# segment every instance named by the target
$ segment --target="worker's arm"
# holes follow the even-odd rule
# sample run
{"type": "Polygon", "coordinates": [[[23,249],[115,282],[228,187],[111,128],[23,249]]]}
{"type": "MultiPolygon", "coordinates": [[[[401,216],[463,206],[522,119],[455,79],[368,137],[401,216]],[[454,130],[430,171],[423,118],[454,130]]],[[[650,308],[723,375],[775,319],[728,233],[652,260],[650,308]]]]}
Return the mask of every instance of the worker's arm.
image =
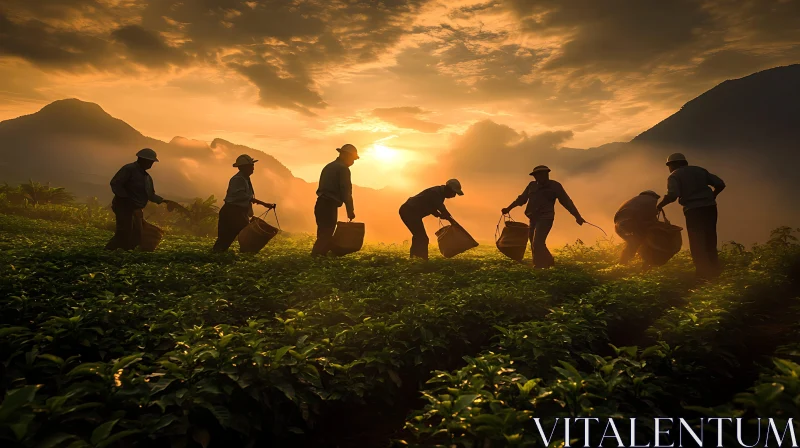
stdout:
{"type": "Polygon", "coordinates": [[[342,200],[345,205],[349,219],[355,219],[352,191],[351,174],[350,169],[346,167],[341,171],[340,178],[340,192],[342,200]]]}
{"type": "MultiPolygon", "coordinates": [[[[151,176],[146,175],[145,180],[145,185],[148,197],[149,200],[157,204],[162,204],[160,203],[165,202],[164,198],[163,198],[155,193],[153,181],[151,176]]],[[[167,201],[170,202],[172,201],[167,201]]]]}
{"type": "Polygon", "coordinates": [[[437,208],[437,211],[439,215],[438,217],[443,218],[441,219],[451,220],[452,216],[445,206],[443,201],[437,208]]]}
{"type": "Polygon", "coordinates": [[[559,192],[557,198],[560,204],[566,209],[575,217],[576,221],[581,226],[585,221],[582,217],[571,199],[568,195],[563,187],[561,187],[559,192]]]}
{"type": "Polygon", "coordinates": [[[657,207],[659,213],[663,208],[665,206],[676,201],[680,196],[680,185],[678,179],[673,176],[668,177],[667,193],[660,202],[657,207]]]}
{"type": "Polygon", "coordinates": [[[529,191],[531,187],[532,183],[529,183],[526,187],[524,191],[520,194],[516,200],[512,202],[509,206],[501,210],[502,214],[507,214],[515,207],[524,205],[528,202],[529,198],[529,191]]]}
{"type": "Polygon", "coordinates": [[[713,189],[715,197],[719,195],[725,188],[726,186],[723,180],[714,174],[708,173],[708,183],[713,189]]]}
{"type": "Polygon", "coordinates": [[[114,176],[110,182],[111,189],[115,196],[128,199],[129,195],[126,188],[126,184],[130,178],[130,171],[127,166],[123,166],[114,176]]]}
{"type": "Polygon", "coordinates": [[[269,209],[272,209],[276,207],[276,204],[272,203],[267,203],[263,201],[261,201],[255,198],[254,198],[250,201],[254,204],[261,205],[269,209]]]}

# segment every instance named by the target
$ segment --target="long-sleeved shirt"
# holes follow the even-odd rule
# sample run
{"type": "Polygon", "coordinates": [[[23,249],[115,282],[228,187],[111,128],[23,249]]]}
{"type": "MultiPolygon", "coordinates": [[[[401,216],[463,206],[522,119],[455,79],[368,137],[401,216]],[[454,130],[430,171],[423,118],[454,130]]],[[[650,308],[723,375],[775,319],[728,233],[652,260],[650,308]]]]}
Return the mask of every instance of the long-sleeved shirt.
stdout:
{"type": "Polygon", "coordinates": [[[684,212],[688,210],[696,208],[716,205],[716,201],[714,193],[709,186],[717,188],[724,188],[725,184],[722,179],[715,175],[710,173],[706,169],[696,166],[684,166],[673,171],[668,178],[667,187],[668,195],[679,199],[679,203],[683,206],[684,212]]]}
{"type": "Polygon", "coordinates": [[[445,217],[450,216],[449,211],[445,208],[444,202],[446,198],[445,193],[445,185],[431,187],[408,199],[404,205],[411,207],[423,217],[430,215],[445,217]]]}
{"type": "Polygon", "coordinates": [[[351,173],[349,167],[338,159],[324,167],[321,173],[317,193],[317,197],[325,197],[338,203],[338,206],[345,205],[349,214],[354,212],[352,192],[351,173]]]}
{"type": "Polygon", "coordinates": [[[241,207],[248,210],[248,217],[253,215],[252,201],[255,196],[253,187],[249,176],[244,175],[241,171],[230,179],[229,184],[224,201],[225,203],[241,207]]]}
{"type": "Polygon", "coordinates": [[[151,177],[141,165],[137,162],[133,162],[123,166],[115,175],[110,182],[111,188],[115,196],[128,199],[138,208],[144,208],[149,200],[160,205],[165,200],[155,193],[153,181],[151,177]]]}
{"type": "Polygon", "coordinates": [[[542,186],[536,181],[531,181],[521,195],[511,204],[510,208],[527,204],[525,215],[532,220],[537,219],[554,219],[555,215],[554,205],[556,200],[577,219],[580,215],[575,205],[560,183],[553,180],[548,180],[542,186]]]}
{"type": "Polygon", "coordinates": [[[649,194],[641,194],[624,203],[617,211],[614,217],[614,223],[617,224],[627,221],[640,222],[657,221],[657,208],[658,198],[649,194]]]}

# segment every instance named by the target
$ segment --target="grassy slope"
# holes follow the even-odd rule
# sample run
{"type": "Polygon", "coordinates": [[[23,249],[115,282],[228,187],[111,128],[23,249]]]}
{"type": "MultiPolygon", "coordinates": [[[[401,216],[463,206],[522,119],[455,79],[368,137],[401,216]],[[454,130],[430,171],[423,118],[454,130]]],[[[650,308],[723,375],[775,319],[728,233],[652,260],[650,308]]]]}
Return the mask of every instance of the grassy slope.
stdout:
{"type": "MultiPolygon", "coordinates": [[[[110,232],[0,214],[0,354],[6,362],[1,387],[14,393],[20,405],[7,417],[0,406],[0,435],[29,447],[49,437],[69,442],[116,445],[118,440],[168,446],[188,439],[238,445],[269,442],[291,446],[385,446],[390,437],[426,444],[477,439],[507,440],[507,432],[531,435],[525,424],[482,434],[464,413],[493,413],[477,404],[459,410],[456,426],[440,433],[442,396],[462,386],[467,397],[485,392],[486,384],[426,384],[435,370],[472,369],[478,365],[462,356],[486,358],[503,365],[514,360],[518,374],[541,379],[544,388],[558,376],[559,361],[571,362],[589,379],[597,367],[581,354],[620,357],[610,346],[663,344],[657,370],[636,372],[663,380],[656,385],[663,390],[685,392],[680,400],[658,395],[659,405],[672,411],[686,405],[711,407],[724,404],[749,387],[775,350],[797,339],[797,311],[785,305],[797,295],[796,246],[750,252],[732,249],[722,254],[730,269],[717,285],[696,285],[688,256],[683,253],[665,267],[645,275],[615,264],[612,247],[569,246],[556,253],[558,267],[543,273],[509,261],[487,246],[453,259],[434,258],[428,263],[408,261],[404,248],[373,246],[343,259],[310,259],[311,238],[276,239],[258,256],[208,253],[212,240],[168,236],[156,253],[110,253],[100,250],[110,232]],[[402,431],[405,415],[415,408],[420,414],[402,431]],[[116,421],[107,433],[92,434],[97,425],[116,421]],[[664,358],[681,361],[679,368],[663,367],[664,358]],[[419,391],[428,389],[428,398],[421,401],[419,391]]],[[[595,407],[618,401],[628,404],[613,412],[655,413],[642,396],[596,398],[595,407]]],[[[526,412],[528,404],[509,405],[507,411],[526,412]]],[[[587,403],[575,402],[575,413],[587,403]]],[[[491,393],[509,392],[500,386],[491,393]]],[[[539,412],[553,403],[542,403],[539,412]]]]}

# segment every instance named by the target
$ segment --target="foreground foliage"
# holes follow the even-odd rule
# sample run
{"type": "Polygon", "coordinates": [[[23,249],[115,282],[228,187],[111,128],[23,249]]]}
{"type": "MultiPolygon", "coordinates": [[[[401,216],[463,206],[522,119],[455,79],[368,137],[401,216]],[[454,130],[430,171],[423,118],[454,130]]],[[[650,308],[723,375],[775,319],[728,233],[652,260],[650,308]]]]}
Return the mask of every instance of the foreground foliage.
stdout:
{"type": "Polygon", "coordinates": [[[553,418],[569,416],[616,417],[740,415],[752,422],[759,417],[787,419],[800,413],[800,324],[800,249],[790,229],[778,229],[768,244],[748,249],[730,244],[723,253],[726,275],[714,284],[696,284],[686,253],[649,274],[615,264],[615,247],[570,245],[557,252],[557,268],[535,272],[484,247],[452,260],[433,258],[428,264],[407,260],[405,248],[374,246],[342,259],[310,259],[311,237],[277,238],[259,255],[211,254],[211,240],[168,234],[157,253],[102,252],[108,231],[0,214],[0,357],[2,363],[0,418],[0,439],[4,445],[37,447],[172,446],[387,446],[390,437],[398,445],[479,447],[537,446],[538,434],[530,416],[553,418]]]}

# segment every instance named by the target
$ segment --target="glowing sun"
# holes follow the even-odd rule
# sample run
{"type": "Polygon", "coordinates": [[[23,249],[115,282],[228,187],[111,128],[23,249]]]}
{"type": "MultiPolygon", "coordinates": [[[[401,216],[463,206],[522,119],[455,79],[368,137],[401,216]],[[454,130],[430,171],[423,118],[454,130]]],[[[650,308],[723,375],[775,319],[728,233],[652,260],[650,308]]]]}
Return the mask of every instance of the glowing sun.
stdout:
{"type": "Polygon", "coordinates": [[[389,147],[384,145],[379,144],[375,144],[372,148],[372,156],[379,162],[387,164],[397,162],[402,156],[398,150],[389,147]]]}

